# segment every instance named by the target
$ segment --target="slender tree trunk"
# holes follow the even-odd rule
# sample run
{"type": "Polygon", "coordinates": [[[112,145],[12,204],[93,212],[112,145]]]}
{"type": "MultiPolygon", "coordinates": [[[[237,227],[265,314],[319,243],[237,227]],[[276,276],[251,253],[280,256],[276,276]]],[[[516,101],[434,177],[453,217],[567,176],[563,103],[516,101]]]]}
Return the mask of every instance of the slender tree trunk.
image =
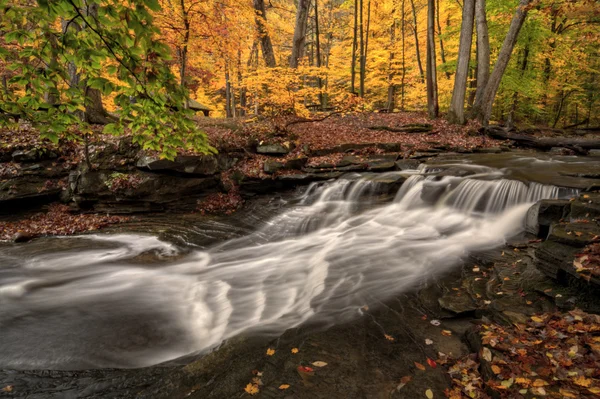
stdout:
{"type": "Polygon", "coordinates": [[[427,48],[427,91],[428,113],[430,118],[437,118],[439,113],[438,95],[437,74],[435,43],[435,0],[428,0],[427,48]]]}
{"type": "Polygon", "coordinates": [[[352,53],[351,76],[351,94],[355,94],[356,90],[355,86],[356,70],[356,59],[357,59],[356,55],[358,44],[358,0],[354,0],[354,21],[353,38],[352,53]]]}
{"type": "Polygon", "coordinates": [[[367,9],[367,20],[365,36],[365,40],[364,51],[361,57],[361,71],[360,75],[361,83],[360,81],[361,93],[361,97],[364,97],[365,93],[366,68],[368,52],[369,38],[370,30],[371,8],[371,0],[368,0],[367,9]]]}
{"type": "Polygon", "coordinates": [[[292,52],[290,59],[290,68],[298,68],[299,60],[303,57],[306,38],[306,34],[309,10],[310,0],[298,0],[298,2],[295,27],[294,32],[292,52]]]}
{"type": "Polygon", "coordinates": [[[487,125],[491,116],[493,103],[501,81],[507,66],[510,60],[512,52],[517,41],[518,35],[527,15],[529,4],[534,0],[521,0],[516,12],[513,18],[508,32],[498,56],[496,63],[488,81],[485,92],[482,97],[482,101],[480,106],[476,103],[474,111],[477,117],[483,125],[487,125]]]}
{"type": "Polygon", "coordinates": [[[477,31],[477,87],[475,97],[475,103],[477,103],[485,91],[490,74],[490,49],[488,29],[486,14],[486,0],[476,0],[475,11],[477,31]]]}
{"type": "Polygon", "coordinates": [[[413,31],[415,39],[415,46],[417,62],[419,70],[421,83],[425,81],[425,75],[421,59],[420,47],[419,42],[418,35],[417,14],[415,5],[414,0],[410,0],[412,9],[413,23],[413,31]]]}
{"type": "Polygon", "coordinates": [[[188,55],[188,44],[189,46],[191,28],[190,27],[189,10],[186,6],[185,0],[180,0],[180,4],[182,16],[183,25],[184,29],[183,34],[183,42],[180,48],[180,83],[182,87],[186,88],[186,78],[188,55]]]}
{"type": "Polygon", "coordinates": [[[401,23],[402,57],[402,64],[401,87],[401,110],[404,111],[405,109],[405,96],[406,88],[405,90],[406,78],[406,38],[405,31],[406,19],[405,4],[405,0],[402,0],[402,10],[401,15],[402,19],[401,23]]]}
{"type": "Polygon", "coordinates": [[[225,89],[226,93],[226,117],[229,118],[233,117],[233,114],[231,106],[231,84],[229,70],[228,66],[226,66],[225,75],[225,79],[226,85],[225,89]]]}
{"type": "Polygon", "coordinates": [[[475,5],[475,0],[465,0],[463,6],[461,30],[459,48],[458,60],[454,86],[448,117],[448,119],[451,123],[462,124],[466,122],[464,114],[464,109],[466,93],[466,88],[469,69],[469,64],[471,51],[473,30],[475,5]]]}
{"type": "Polygon", "coordinates": [[[253,3],[256,14],[255,19],[263,56],[266,66],[270,68],[276,67],[276,62],[272,42],[267,27],[267,19],[264,0],[254,0],[253,3]]]}
{"type": "Polygon", "coordinates": [[[10,92],[9,94],[8,79],[8,78],[6,74],[3,74],[2,77],[2,84],[4,92],[6,96],[9,96],[10,92]]]}
{"type": "MultiPolygon", "coordinates": [[[[443,40],[442,37],[442,29],[440,19],[440,11],[439,0],[436,0],[436,19],[437,23],[438,35],[440,46],[440,50],[441,60],[444,65],[446,63],[446,59],[443,40]]],[[[450,73],[446,71],[445,74],[447,79],[450,79],[451,75],[450,73]]]]}
{"type": "Polygon", "coordinates": [[[395,89],[396,89],[394,81],[395,77],[395,67],[394,63],[395,57],[396,35],[396,20],[395,15],[396,11],[394,8],[392,11],[392,22],[390,26],[390,44],[389,65],[388,82],[387,105],[387,111],[391,113],[395,107],[395,89]]]}
{"type": "MultiPolygon", "coordinates": [[[[316,64],[317,68],[321,68],[322,61],[321,56],[320,34],[319,17],[318,4],[318,0],[314,0],[315,25],[315,32],[316,56],[315,54],[316,60],[316,64]]],[[[324,100],[324,95],[322,91],[323,87],[323,83],[322,79],[319,74],[317,80],[319,91],[319,100],[321,109],[323,109],[325,101],[324,100]]]]}
{"type": "Polygon", "coordinates": [[[359,11],[359,25],[360,43],[359,72],[359,95],[361,98],[364,97],[364,90],[363,69],[363,60],[365,47],[364,44],[364,40],[363,17],[363,0],[360,0],[359,11]]]}

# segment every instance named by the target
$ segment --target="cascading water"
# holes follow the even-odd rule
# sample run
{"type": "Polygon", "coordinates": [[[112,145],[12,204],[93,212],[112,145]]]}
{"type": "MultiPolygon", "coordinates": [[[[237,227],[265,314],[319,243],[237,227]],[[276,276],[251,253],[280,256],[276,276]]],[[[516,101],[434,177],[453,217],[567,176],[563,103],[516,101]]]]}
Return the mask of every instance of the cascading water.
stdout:
{"type": "MultiPolygon", "coordinates": [[[[472,177],[436,176],[433,170],[422,169],[413,171],[392,202],[376,203],[382,182],[358,177],[311,185],[297,202],[253,233],[206,249],[180,255],[177,247],[150,236],[128,235],[92,235],[50,240],[54,247],[23,257],[36,243],[0,250],[0,368],[58,368],[137,367],[151,365],[214,347],[226,339],[242,332],[276,334],[310,320],[329,325],[357,317],[365,304],[381,301],[411,289],[457,265],[470,253],[500,246],[506,239],[523,231],[523,220],[530,205],[539,199],[565,197],[576,194],[571,190],[498,178],[498,171],[487,168],[474,169],[472,177]],[[153,251],[160,262],[140,263],[136,256],[153,251]],[[363,207],[365,197],[370,198],[371,206],[363,207]]],[[[397,172],[383,177],[398,178],[397,172]]]]}

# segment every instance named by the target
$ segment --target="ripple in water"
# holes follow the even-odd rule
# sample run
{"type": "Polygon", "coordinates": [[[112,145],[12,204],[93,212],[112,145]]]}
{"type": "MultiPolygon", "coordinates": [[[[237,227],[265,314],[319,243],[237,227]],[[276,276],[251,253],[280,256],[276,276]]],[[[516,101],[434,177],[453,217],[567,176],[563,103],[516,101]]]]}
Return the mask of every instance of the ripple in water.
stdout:
{"type": "Polygon", "coordinates": [[[469,178],[424,176],[416,173],[404,183],[393,202],[365,209],[360,208],[361,199],[378,193],[377,183],[367,179],[351,179],[312,185],[298,202],[255,232],[205,250],[179,255],[177,247],[150,236],[123,234],[51,239],[50,243],[67,243],[76,249],[49,250],[44,254],[26,258],[27,246],[18,247],[20,254],[8,251],[0,252],[0,367],[26,369],[45,368],[68,369],[148,366],[214,347],[226,339],[241,333],[277,334],[310,320],[329,325],[357,317],[365,304],[385,299],[416,287],[425,280],[448,271],[470,253],[500,246],[510,237],[522,232],[524,218],[531,203],[543,198],[554,198],[572,195],[568,190],[507,180],[482,180],[469,178]],[[150,251],[164,258],[163,262],[140,265],[134,258],[150,251]]]}

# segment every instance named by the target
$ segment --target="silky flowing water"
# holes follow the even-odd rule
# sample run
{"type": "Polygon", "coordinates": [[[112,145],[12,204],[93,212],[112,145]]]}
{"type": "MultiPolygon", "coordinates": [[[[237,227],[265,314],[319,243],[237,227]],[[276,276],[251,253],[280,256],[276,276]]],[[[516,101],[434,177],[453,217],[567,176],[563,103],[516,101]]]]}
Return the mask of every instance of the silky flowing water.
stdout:
{"type": "MultiPolygon", "coordinates": [[[[361,307],[377,303],[414,288],[457,267],[471,253],[495,248],[524,231],[525,217],[531,205],[540,199],[567,198],[576,194],[578,190],[511,179],[506,170],[473,164],[458,166],[463,175],[440,176],[457,165],[428,165],[416,170],[392,172],[377,179],[352,174],[336,181],[313,184],[262,213],[273,214],[241,229],[226,224],[218,227],[234,238],[217,242],[189,240],[190,234],[177,234],[178,239],[166,240],[152,234],[114,233],[40,239],[28,244],[0,246],[0,368],[37,369],[131,368],[153,365],[193,353],[202,353],[239,334],[278,334],[309,321],[325,327],[361,316],[361,307]],[[409,178],[394,195],[381,194],[381,178],[398,179],[400,174],[409,178]]],[[[204,224],[195,218],[197,225],[181,226],[182,231],[195,231],[195,238],[215,228],[214,222],[204,224]]]]}

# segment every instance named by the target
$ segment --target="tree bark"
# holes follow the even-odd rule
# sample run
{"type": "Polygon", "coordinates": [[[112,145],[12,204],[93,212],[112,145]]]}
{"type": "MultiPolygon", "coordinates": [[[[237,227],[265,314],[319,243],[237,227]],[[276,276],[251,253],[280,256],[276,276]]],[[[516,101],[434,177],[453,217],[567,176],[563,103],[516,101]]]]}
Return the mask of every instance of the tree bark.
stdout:
{"type": "MultiPolygon", "coordinates": [[[[438,35],[440,46],[440,52],[442,64],[445,64],[446,62],[445,52],[444,45],[442,37],[442,29],[440,19],[440,13],[439,0],[436,0],[436,18],[438,31],[438,35]]],[[[450,73],[446,71],[445,74],[447,79],[450,79],[451,75],[450,73]]]]}
{"type": "Polygon", "coordinates": [[[405,0],[403,0],[401,5],[402,9],[401,14],[402,19],[401,23],[402,57],[402,64],[401,87],[401,103],[400,108],[403,112],[405,108],[405,98],[406,66],[406,40],[405,29],[406,21],[405,0]]]}
{"type": "Polygon", "coordinates": [[[464,112],[467,79],[468,75],[472,41],[474,18],[475,4],[475,0],[465,0],[463,5],[462,20],[459,48],[458,60],[454,86],[451,102],[448,115],[449,123],[462,124],[466,123],[464,112]]]}
{"type": "MultiPolygon", "coordinates": [[[[315,25],[315,42],[316,48],[315,63],[317,68],[321,68],[321,62],[322,64],[321,57],[320,33],[318,3],[318,0],[314,0],[315,25]]],[[[322,110],[325,102],[324,99],[324,95],[322,91],[323,83],[320,75],[317,80],[319,91],[319,102],[322,110]]]]}
{"type": "Polygon", "coordinates": [[[512,19],[510,27],[501,49],[493,70],[488,81],[488,83],[479,103],[477,101],[474,107],[474,114],[477,118],[484,126],[488,124],[491,116],[493,103],[505,71],[510,59],[520,31],[528,12],[528,6],[534,0],[521,0],[516,12],[512,19]]]}
{"type": "Polygon", "coordinates": [[[359,61],[359,95],[361,98],[364,97],[364,89],[363,70],[364,44],[364,40],[363,17],[363,0],[360,0],[359,7],[359,33],[360,35],[359,39],[360,45],[359,54],[360,52],[359,61]]]}
{"type": "Polygon", "coordinates": [[[488,29],[486,14],[486,0],[476,0],[475,7],[475,13],[477,32],[477,87],[475,95],[475,104],[482,97],[488,82],[490,74],[490,49],[488,29]]]}
{"type": "Polygon", "coordinates": [[[256,13],[255,20],[260,41],[263,58],[267,67],[272,68],[276,67],[276,62],[272,42],[267,27],[267,20],[266,11],[264,3],[264,0],[253,0],[254,8],[256,13]]]}
{"type": "Polygon", "coordinates": [[[438,93],[437,76],[436,56],[435,45],[435,0],[428,0],[428,18],[427,41],[427,93],[428,113],[430,118],[437,118],[439,113],[438,93]]]}
{"type": "Polygon", "coordinates": [[[361,97],[364,97],[365,93],[366,68],[366,59],[367,61],[369,38],[370,30],[371,4],[371,0],[368,0],[367,11],[367,22],[366,29],[364,50],[361,56],[361,63],[360,67],[361,67],[360,79],[361,79],[360,83],[361,97]]]}
{"type": "Polygon", "coordinates": [[[311,0],[298,0],[298,2],[293,40],[292,53],[290,59],[290,68],[298,68],[299,60],[303,57],[306,37],[306,33],[310,1],[311,0]]]}
{"type": "Polygon", "coordinates": [[[395,68],[394,64],[395,56],[396,34],[396,22],[395,15],[396,11],[394,8],[392,11],[392,22],[390,26],[390,44],[389,65],[388,82],[387,105],[386,107],[388,112],[393,112],[395,105],[395,91],[396,87],[394,83],[395,75],[395,68]]]}
{"type": "Polygon", "coordinates": [[[354,0],[354,21],[353,38],[352,53],[351,76],[351,94],[355,94],[356,90],[355,86],[356,68],[356,55],[358,44],[358,0],[354,0]]]}
{"type": "Polygon", "coordinates": [[[417,62],[419,70],[421,83],[425,81],[425,75],[421,60],[420,48],[418,36],[417,19],[417,14],[415,5],[414,0],[410,0],[411,2],[413,21],[413,31],[415,39],[415,46],[417,62]]]}

